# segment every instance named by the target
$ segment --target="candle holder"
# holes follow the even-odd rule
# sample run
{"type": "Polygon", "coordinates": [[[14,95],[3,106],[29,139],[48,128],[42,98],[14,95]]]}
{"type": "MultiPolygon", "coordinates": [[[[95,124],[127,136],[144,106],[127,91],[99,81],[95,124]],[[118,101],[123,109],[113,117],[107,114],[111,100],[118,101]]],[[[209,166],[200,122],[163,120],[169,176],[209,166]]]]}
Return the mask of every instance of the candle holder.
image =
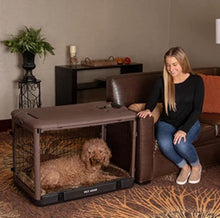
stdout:
{"type": "Polygon", "coordinates": [[[78,60],[76,54],[74,56],[70,55],[70,64],[73,65],[77,65],[78,64],[78,60]]]}

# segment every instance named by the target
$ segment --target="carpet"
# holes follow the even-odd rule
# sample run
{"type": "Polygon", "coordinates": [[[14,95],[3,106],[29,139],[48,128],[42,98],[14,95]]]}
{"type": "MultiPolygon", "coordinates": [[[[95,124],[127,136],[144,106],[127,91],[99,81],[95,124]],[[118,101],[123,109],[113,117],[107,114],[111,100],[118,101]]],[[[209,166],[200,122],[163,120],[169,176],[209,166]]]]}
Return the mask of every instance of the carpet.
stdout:
{"type": "Polygon", "coordinates": [[[133,218],[131,217],[144,218],[150,217],[157,218],[215,218],[220,217],[220,167],[219,165],[204,169],[202,173],[202,178],[200,183],[195,185],[188,184],[181,186],[175,184],[176,175],[173,174],[154,179],[151,183],[144,185],[135,184],[133,188],[127,189],[67,202],[43,207],[38,207],[31,203],[27,196],[14,185],[13,182],[11,169],[12,165],[12,139],[9,132],[1,132],[0,135],[0,216],[5,218],[9,217],[36,218],[44,217],[59,218],[63,217],[67,218],[88,217],[99,217],[106,218],[113,217],[133,218]]]}

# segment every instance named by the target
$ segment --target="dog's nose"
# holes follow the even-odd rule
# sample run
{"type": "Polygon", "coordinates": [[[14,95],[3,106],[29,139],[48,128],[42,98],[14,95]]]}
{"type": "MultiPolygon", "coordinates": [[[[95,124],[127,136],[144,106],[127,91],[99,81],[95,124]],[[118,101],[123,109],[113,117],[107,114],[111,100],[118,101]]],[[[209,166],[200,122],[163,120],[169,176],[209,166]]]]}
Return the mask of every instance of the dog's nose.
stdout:
{"type": "Polygon", "coordinates": [[[100,159],[97,159],[96,162],[99,163],[100,163],[100,159]]]}

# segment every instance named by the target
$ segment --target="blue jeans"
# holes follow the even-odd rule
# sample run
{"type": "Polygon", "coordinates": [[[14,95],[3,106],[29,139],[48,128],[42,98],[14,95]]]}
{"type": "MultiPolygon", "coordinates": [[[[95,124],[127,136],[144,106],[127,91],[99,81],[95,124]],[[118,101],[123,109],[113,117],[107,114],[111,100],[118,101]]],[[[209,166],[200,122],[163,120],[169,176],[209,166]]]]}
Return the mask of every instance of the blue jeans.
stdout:
{"type": "Polygon", "coordinates": [[[179,129],[170,124],[163,121],[158,121],[156,125],[156,136],[158,143],[159,147],[165,156],[173,162],[180,168],[181,168],[187,163],[191,165],[191,166],[195,166],[199,164],[199,158],[197,154],[196,150],[192,143],[193,143],[199,134],[201,126],[199,121],[196,121],[189,131],[188,132],[186,136],[186,142],[184,142],[183,137],[181,140],[179,144],[173,144],[174,135],[177,130],[179,129]]]}

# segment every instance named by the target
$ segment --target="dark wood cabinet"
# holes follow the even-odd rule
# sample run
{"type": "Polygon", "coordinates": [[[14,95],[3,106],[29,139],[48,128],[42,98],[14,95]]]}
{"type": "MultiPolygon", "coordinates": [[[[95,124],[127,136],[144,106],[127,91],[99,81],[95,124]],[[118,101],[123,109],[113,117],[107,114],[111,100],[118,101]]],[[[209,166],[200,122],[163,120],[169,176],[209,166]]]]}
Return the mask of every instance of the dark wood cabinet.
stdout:
{"type": "Polygon", "coordinates": [[[55,101],[56,105],[62,105],[73,104],[78,103],[77,96],[77,92],[81,90],[94,89],[101,88],[105,87],[105,83],[102,81],[93,82],[89,83],[84,83],[78,84],[77,79],[77,75],[80,71],[95,70],[101,69],[120,68],[120,73],[122,74],[129,73],[142,72],[143,70],[143,64],[137,63],[130,63],[132,64],[124,65],[126,64],[109,66],[95,67],[80,65],[69,65],[55,66],[55,101]]]}

